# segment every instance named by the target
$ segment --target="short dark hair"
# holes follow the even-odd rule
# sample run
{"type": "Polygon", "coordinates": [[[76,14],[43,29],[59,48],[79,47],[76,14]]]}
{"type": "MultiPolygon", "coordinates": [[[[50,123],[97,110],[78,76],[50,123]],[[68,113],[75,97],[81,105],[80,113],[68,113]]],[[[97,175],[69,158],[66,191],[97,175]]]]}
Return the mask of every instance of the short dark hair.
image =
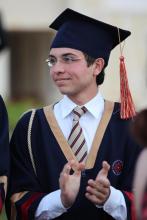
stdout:
{"type": "MultiPolygon", "coordinates": [[[[96,77],[96,81],[97,85],[101,85],[104,81],[105,76],[105,72],[104,71],[105,67],[104,67],[99,75],[96,77]]],[[[96,59],[88,55],[89,54],[84,53],[85,61],[86,59],[87,65],[88,67],[92,65],[95,61],[96,59]]]]}

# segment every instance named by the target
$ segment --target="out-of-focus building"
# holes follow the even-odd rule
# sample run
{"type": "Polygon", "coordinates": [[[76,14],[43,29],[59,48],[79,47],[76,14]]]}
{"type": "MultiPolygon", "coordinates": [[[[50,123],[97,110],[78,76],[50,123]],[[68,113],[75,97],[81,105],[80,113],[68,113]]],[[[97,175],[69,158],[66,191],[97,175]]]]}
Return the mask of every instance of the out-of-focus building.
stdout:
{"type": "MultiPolygon", "coordinates": [[[[53,36],[52,30],[48,28],[48,26],[56,16],[66,8],[69,7],[80,12],[120,27],[131,31],[132,35],[126,40],[124,48],[124,56],[125,56],[130,88],[132,92],[133,98],[137,108],[140,109],[147,106],[147,101],[146,97],[147,91],[147,1],[145,0],[94,0],[61,0],[28,0],[24,1],[16,0],[0,0],[0,10],[3,16],[3,21],[8,34],[9,44],[9,50],[4,52],[3,57],[0,54],[0,92],[11,98],[20,99],[28,97],[34,97],[41,100],[46,104],[55,100],[60,95],[53,85],[49,76],[49,72],[44,60],[48,57],[50,43],[53,36]]],[[[114,100],[119,100],[119,61],[120,49],[118,45],[111,54],[109,65],[106,70],[106,78],[101,90],[105,97],[114,100]]]]}

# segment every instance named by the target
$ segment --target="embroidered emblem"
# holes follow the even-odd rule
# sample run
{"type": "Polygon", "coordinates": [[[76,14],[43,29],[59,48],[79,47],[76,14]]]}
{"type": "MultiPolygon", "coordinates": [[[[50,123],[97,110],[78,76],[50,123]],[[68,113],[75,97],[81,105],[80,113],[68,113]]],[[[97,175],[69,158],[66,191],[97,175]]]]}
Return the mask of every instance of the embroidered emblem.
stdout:
{"type": "Polygon", "coordinates": [[[119,160],[117,160],[113,162],[112,166],[112,170],[114,174],[118,176],[119,175],[121,174],[123,167],[123,161],[119,160]]]}

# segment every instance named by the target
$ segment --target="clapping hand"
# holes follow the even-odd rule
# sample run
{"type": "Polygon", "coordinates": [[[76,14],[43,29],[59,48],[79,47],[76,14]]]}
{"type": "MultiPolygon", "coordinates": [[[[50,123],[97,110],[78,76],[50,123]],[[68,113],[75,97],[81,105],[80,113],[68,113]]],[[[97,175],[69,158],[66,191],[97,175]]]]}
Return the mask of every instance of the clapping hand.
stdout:
{"type": "Polygon", "coordinates": [[[84,170],[85,166],[83,163],[80,163],[74,160],[71,160],[65,165],[60,175],[59,182],[60,187],[61,191],[61,200],[65,208],[68,208],[72,206],[76,198],[79,191],[80,185],[81,176],[81,172],[84,170]],[[71,171],[73,171],[72,173],[71,175],[71,171]]]}
{"type": "Polygon", "coordinates": [[[96,205],[100,205],[100,206],[104,204],[108,198],[110,194],[110,184],[109,180],[107,176],[108,176],[109,168],[110,170],[110,165],[105,161],[104,160],[102,164],[102,168],[99,172],[95,180],[90,179],[88,182],[88,187],[87,185],[86,191],[87,191],[85,195],[87,199],[88,199],[96,205]]]}

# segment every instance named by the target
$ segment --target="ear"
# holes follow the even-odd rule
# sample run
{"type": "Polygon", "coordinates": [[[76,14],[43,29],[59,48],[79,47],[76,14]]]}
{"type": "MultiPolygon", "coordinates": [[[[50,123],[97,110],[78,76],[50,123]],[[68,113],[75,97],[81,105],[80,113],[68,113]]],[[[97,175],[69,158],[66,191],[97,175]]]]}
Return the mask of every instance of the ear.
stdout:
{"type": "Polygon", "coordinates": [[[95,60],[94,73],[96,76],[99,75],[99,74],[102,70],[104,67],[105,62],[103,58],[98,58],[95,60]]]}

